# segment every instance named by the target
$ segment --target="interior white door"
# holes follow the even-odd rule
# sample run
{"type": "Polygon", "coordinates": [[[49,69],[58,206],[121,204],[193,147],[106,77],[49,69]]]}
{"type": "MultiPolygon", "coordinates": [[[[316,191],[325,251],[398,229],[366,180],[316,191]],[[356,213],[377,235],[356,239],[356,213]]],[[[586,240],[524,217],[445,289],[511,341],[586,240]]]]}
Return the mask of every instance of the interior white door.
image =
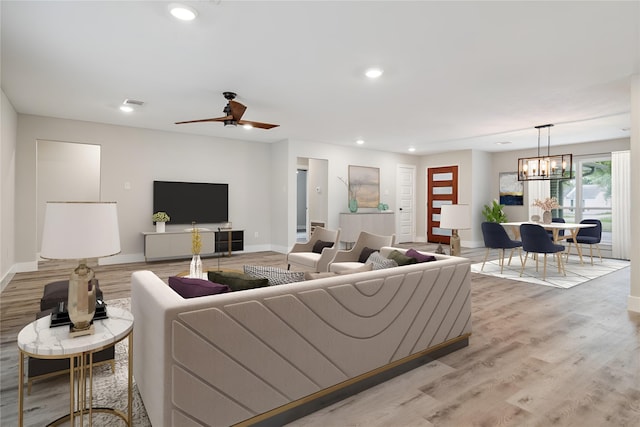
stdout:
{"type": "Polygon", "coordinates": [[[415,234],[415,194],[416,168],[412,165],[397,165],[397,201],[398,211],[396,217],[396,243],[413,242],[415,234]]]}

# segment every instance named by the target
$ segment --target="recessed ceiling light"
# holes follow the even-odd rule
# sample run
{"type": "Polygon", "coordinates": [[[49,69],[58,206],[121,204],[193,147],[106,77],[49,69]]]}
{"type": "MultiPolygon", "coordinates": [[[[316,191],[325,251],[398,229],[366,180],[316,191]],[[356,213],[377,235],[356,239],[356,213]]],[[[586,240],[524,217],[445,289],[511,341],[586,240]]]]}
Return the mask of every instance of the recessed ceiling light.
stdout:
{"type": "Polygon", "coordinates": [[[378,68],[369,68],[365,73],[366,76],[371,79],[375,79],[380,77],[383,73],[383,70],[378,68]]]}
{"type": "Polygon", "coordinates": [[[135,109],[144,105],[144,102],[142,101],[137,100],[133,99],[125,99],[122,104],[119,108],[122,111],[128,113],[135,111],[135,109]]]}
{"type": "Polygon", "coordinates": [[[416,148],[415,147],[411,147],[407,150],[410,152],[415,152],[416,150],[416,148]]]}
{"type": "Polygon", "coordinates": [[[361,145],[362,145],[366,142],[365,141],[361,139],[357,139],[359,140],[356,140],[356,144],[361,145]]]}
{"type": "Polygon", "coordinates": [[[250,124],[245,124],[243,125],[244,129],[251,129],[254,127],[250,124]]]}
{"type": "Polygon", "coordinates": [[[178,3],[172,3],[168,6],[170,14],[178,19],[185,21],[189,21],[194,20],[197,16],[197,11],[193,8],[189,6],[178,3]]]}

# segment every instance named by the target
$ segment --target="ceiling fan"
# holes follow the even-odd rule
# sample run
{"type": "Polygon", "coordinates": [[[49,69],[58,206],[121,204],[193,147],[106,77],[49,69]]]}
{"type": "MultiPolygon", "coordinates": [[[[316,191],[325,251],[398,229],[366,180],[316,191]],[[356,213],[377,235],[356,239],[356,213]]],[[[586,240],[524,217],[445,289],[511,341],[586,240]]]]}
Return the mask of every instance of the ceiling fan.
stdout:
{"type": "Polygon", "coordinates": [[[223,96],[229,101],[223,110],[226,115],[223,117],[195,120],[176,122],[175,124],[197,123],[202,122],[223,122],[225,126],[229,126],[246,125],[262,129],[271,129],[280,125],[244,120],[241,119],[247,107],[244,105],[234,100],[237,95],[232,92],[223,92],[223,96]]]}

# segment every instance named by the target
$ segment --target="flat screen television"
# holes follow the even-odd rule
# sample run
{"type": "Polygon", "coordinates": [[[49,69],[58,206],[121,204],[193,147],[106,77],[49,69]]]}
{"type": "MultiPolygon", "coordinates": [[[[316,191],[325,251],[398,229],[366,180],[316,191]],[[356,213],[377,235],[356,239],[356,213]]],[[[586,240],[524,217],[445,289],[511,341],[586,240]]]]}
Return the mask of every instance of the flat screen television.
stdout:
{"type": "Polygon", "coordinates": [[[195,222],[199,224],[228,222],[228,184],[187,182],[153,181],[153,213],[161,211],[165,212],[169,215],[171,224],[191,224],[195,222]]]}

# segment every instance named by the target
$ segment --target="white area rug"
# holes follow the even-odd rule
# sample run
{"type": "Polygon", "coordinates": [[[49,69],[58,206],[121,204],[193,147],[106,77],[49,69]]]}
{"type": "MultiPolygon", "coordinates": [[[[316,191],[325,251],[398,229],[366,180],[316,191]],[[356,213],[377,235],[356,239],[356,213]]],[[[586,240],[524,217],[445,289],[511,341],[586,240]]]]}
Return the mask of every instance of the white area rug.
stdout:
{"type": "Polygon", "coordinates": [[[500,273],[499,260],[488,261],[481,272],[482,263],[471,264],[471,272],[548,286],[567,289],[604,275],[629,266],[629,261],[603,258],[602,263],[598,258],[594,259],[594,265],[590,265],[590,259],[586,256],[584,265],[581,265],[577,257],[571,255],[568,262],[564,263],[566,272],[566,276],[558,272],[558,268],[552,256],[547,256],[547,265],[546,280],[542,280],[543,276],[543,260],[541,255],[539,262],[539,268],[536,272],[536,263],[530,254],[523,274],[520,278],[521,264],[518,256],[515,253],[510,266],[507,265],[508,255],[505,259],[505,264],[503,274],[500,273]]]}

